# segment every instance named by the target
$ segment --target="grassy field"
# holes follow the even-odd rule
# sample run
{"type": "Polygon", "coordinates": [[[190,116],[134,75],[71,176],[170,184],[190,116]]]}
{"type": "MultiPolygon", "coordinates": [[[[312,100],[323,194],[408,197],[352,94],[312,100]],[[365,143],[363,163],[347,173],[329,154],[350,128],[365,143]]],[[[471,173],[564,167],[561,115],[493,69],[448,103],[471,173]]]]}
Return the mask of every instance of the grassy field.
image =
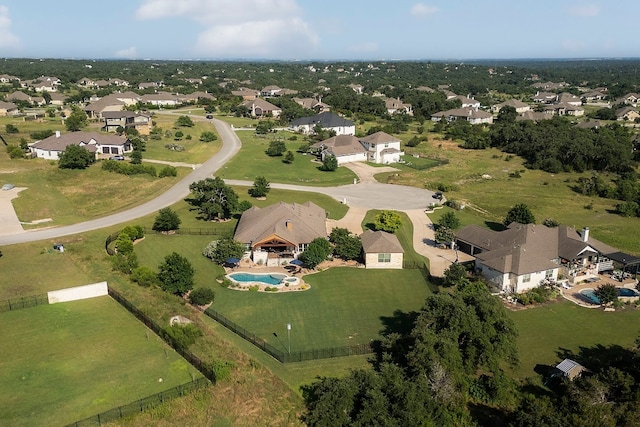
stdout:
{"type": "Polygon", "coordinates": [[[263,136],[258,136],[252,131],[236,131],[242,142],[242,150],[219,171],[218,176],[227,179],[255,180],[256,176],[264,176],[271,182],[317,186],[332,186],[352,183],[356,175],[344,166],[333,172],[320,171],[321,163],[316,161],[314,156],[304,155],[295,151],[304,143],[301,135],[296,135],[297,141],[287,140],[294,134],[284,131],[280,131],[263,136]],[[276,139],[283,139],[288,150],[294,152],[295,159],[291,164],[287,164],[282,161],[284,157],[271,157],[265,154],[270,142],[276,139]]]}
{"type": "Polygon", "coordinates": [[[518,342],[520,365],[514,372],[516,376],[522,379],[536,376],[534,369],[537,364],[548,365],[555,365],[567,357],[567,351],[572,355],[580,355],[581,349],[598,346],[618,345],[626,348],[631,347],[640,335],[640,309],[628,308],[612,313],[597,309],[587,309],[565,300],[543,306],[510,313],[519,333],[518,342]]]}
{"type": "Polygon", "coordinates": [[[6,326],[0,333],[0,372],[0,424],[16,426],[51,425],[63,425],[171,388],[201,376],[195,369],[117,303],[107,296],[88,300],[42,306],[0,314],[0,318],[6,326]]]}
{"type": "Polygon", "coordinates": [[[291,352],[296,351],[367,343],[378,338],[381,331],[394,320],[394,313],[398,311],[404,313],[420,310],[430,291],[419,270],[369,270],[344,267],[337,267],[303,277],[312,287],[308,291],[271,294],[267,293],[243,292],[230,289],[219,289],[213,308],[281,350],[288,351],[288,345],[286,325],[291,322],[291,352]]]}

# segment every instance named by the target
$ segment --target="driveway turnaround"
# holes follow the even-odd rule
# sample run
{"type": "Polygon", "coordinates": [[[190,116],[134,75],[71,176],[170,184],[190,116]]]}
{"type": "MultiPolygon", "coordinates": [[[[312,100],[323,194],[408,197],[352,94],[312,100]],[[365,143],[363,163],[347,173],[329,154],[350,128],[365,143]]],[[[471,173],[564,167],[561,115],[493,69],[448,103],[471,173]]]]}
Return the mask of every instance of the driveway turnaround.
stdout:
{"type": "MultiPolygon", "coordinates": [[[[424,210],[434,201],[432,191],[413,187],[375,182],[373,176],[378,173],[390,171],[391,167],[378,168],[362,164],[347,166],[359,176],[357,183],[334,187],[318,187],[271,183],[271,188],[321,193],[329,196],[349,206],[349,211],[343,219],[329,222],[328,227],[344,227],[357,234],[362,232],[361,223],[367,211],[371,209],[405,211],[414,225],[414,246],[416,251],[430,259],[432,275],[441,276],[443,271],[460,256],[453,251],[436,248],[433,242],[433,227],[424,210]]],[[[18,222],[8,196],[6,202],[0,198],[0,246],[55,238],[85,232],[132,221],[138,218],[154,213],[189,196],[189,185],[193,182],[210,177],[238,152],[242,144],[231,126],[220,120],[213,118],[213,122],[224,143],[220,151],[193,171],[163,194],[152,200],[131,209],[101,218],[72,225],[38,230],[24,231],[18,222]]],[[[254,182],[237,180],[224,180],[229,185],[252,186],[254,182]]],[[[205,120],[203,117],[193,115],[194,120],[205,120]]]]}

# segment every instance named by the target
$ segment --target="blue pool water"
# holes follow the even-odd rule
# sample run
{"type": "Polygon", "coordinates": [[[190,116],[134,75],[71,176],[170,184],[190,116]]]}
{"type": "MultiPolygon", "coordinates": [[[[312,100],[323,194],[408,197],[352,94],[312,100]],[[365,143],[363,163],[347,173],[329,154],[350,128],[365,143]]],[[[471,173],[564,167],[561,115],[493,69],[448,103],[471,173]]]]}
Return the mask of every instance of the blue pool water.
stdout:
{"type": "Polygon", "coordinates": [[[273,286],[281,285],[283,280],[288,277],[283,274],[264,274],[242,273],[232,273],[228,275],[232,280],[242,283],[247,283],[258,282],[267,284],[273,286]]]}
{"type": "MultiPolygon", "coordinates": [[[[601,302],[595,294],[593,289],[585,289],[579,292],[586,298],[591,302],[595,304],[601,304],[601,302]]],[[[632,289],[620,287],[617,287],[618,295],[622,297],[632,297],[639,296],[638,292],[632,289]]]]}

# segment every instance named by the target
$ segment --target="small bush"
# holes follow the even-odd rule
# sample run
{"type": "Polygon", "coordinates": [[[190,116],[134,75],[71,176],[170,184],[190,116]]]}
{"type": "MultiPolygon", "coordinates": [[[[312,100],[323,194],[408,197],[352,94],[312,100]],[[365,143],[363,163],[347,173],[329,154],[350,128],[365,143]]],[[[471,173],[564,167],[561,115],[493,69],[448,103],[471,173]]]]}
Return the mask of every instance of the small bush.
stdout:
{"type": "Polygon", "coordinates": [[[139,285],[143,287],[150,287],[159,285],[159,281],[157,275],[151,268],[144,266],[139,266],[133,270],[131,276],[131,280],[139,285]]]}
{"type": "Polygon", "coordinates": [[[204,335],[198,327],[193,324],[187,324],[185,325],[176,325],[168,327],[164,329],[169,336],[175,344],[178,347],[186,349],[193,344],[194,344],[197,338],[204,335]]]}
{"type": "Polygon", "coordinates": [[[215,293],[212,289],[200,287],[190,292],[189,296],[189,300],[191,304],[196,305],[203,306],[213,302],[215,297],[215,293]]]}
{"type": "Polygon", "coordinates": [[[214,371],[215,375],[216,381],[221,381],[227,379],[231,373],[231,369],[235,367],[235,364],[229,361],[216,360],[210,364],[210,368],[214,371]]]}
{"type": "Polygon", "coordinates": [[[254,292],[258,292],[260,287],[258,286],[260,285],[253,285],[249,287],[249,291],[254,292]]]}
{"type": "Polygon", "coordinates": [[[160,178],[167,177],[173,177],[177,176],[177,168],[172,166],[164,166],[160,171],[158,175],[160,178]]]}

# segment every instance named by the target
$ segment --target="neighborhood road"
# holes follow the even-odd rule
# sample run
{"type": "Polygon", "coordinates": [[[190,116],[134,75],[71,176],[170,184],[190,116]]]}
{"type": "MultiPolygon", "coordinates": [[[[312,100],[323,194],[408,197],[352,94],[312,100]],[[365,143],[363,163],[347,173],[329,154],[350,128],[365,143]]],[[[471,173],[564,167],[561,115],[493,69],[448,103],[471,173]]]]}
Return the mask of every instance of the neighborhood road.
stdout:
{"type": "MultiPolygon", "coordinates": [[[[329,221],[328,227],[344,227],[355,233],[362,232],[361,222],[369,209],[386,209],[406,212],[414,225],[414,247],[417,252],[429,258],[432,276],[441,276],[445,269],[455,260],[457,255],[452,251],[435,247],[433,227],[429,218],[425,213],[425,209],[432,202],[434,193],[428,190],[413,187],[380,183],[375,181],[374,175],[382,172],[393,171],[391,167],[378,168],[362,164],[353,165],[347,164],[359,177],[358,183],[334,187],[318,187],[271,183],[271,188],[321,193],[329,196],[349,206],[349,210],[343,219],[329,221]]],[[[38,230],[24,231],[13,229],[0,230],[0,246],[55,238],[85,232],[132,221],[138,218],[154,213],[188,196],[191,183],[211,176],[239,151],[241,143],[234,130],[226,123],[217,119],[210,120],[216,128],[223,143],[221,150],[201,165],[193,165],[194,170],[166,192],[154,199],[134,208],[98,219],[66,226],[38,230]]],[[[237,180],[224,180],[229,185],[252,186],[253,182],[237,180]]],[[[205,120],[202,116],[190,115],[194,120],[205,120]]]]}
{"type": "MultiPolygon", "coordinates": [[[[228,124],[215,118],[212,121],[223,142],[222,148],[219,152],[177,183],[167,191],[156,198],[141,205],[125,211],[97,219],[66,226],[37,230],[25,231],[21,233],[0,235],[0,246],[56,238],[63,236],[86,232],[131,221],[153,213],[178,201],[187,197],[190,192],[188,187],[192,182],[208,178],[238,152],[241,146],[240,140],[228,124]]],[[[191,116],[196,119],[206,120],[202,117],[191,116]]]]}

